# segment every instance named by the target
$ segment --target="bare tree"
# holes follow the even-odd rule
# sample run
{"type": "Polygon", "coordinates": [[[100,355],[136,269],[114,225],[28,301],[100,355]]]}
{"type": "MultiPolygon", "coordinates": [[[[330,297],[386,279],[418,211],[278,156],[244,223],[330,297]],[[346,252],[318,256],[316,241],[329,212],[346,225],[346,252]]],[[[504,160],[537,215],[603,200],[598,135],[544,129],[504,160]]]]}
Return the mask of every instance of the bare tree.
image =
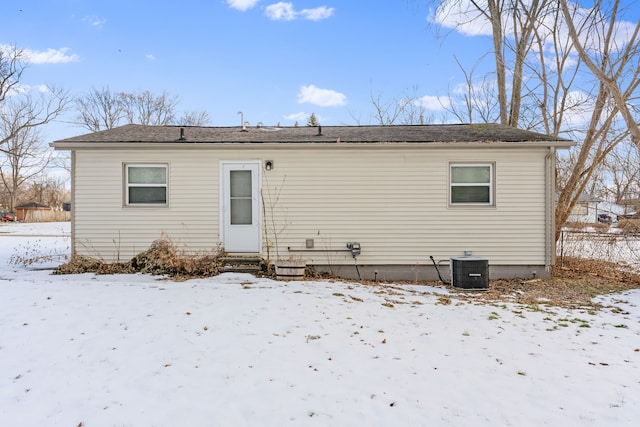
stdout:
{"type": "Polygon", "coordinates": [[[76,98],[75,102],[78,113],[78,119],[83,127],[92,132],[96,132],[102,130],[111,129],[117,126],[125,116],[125,105],[123,101],[122,96],[111,91],[107,86],[101,89],[92,89],[87,95],[76,98]]]}
{"type": "Polygon", "coordinates": [[[640,56],[637,39],[640,22],[631,34],[622,33],[619,23],[619,2],[615,1],[610,12],[602,9],[603,3],[597,2],[595,8],[588,11],[573,5],[572,11],[564,1],[561,6],[565,26],[568,30],[574,48],[581,62],[586,65],[596,81],[597,91],[592,98],[593,102],[588,128],[582,133],[583,137],[572,173],[564,184],[560,193],[556,210],[557,236],[560,232],[560,226],[566,221],[578,198],[587,187],[589,180],[617,145],[630,137],[637,146],[640,142],[640,133],[634,135],[638,128],[626,103],[637,97],[638,85],[640,85],[640,71],[638,67],[640,56]],[[592,54],[597,57],[596,62],[587,56],[583,43],[591,47],[592,54]],[[621,84],[626,84],[626,89],[621,89],[621,84]]]}
{"type": "Polygon", "coordinates": [[[373,120],[377,123],[384,126],[399,124],[405,125],[422,124],[425,120],[424,115],[425,109],[419,98],[416,94],[418,89],[414,87],[411,94],[406,94],[399,98],[395,97],[390,99],[385,99],[380,92],[376,95],[370,94],[370,99],[374,109],[372,116],[373,120]]]}
{"type": "Polygon", "coordinates": [[[630,200],[640,200],[640,153],[634,145],[630,143],[621,143],[607,158],[603,164],[604,177],[601,192],[602,196],[617,203],[621,203],[630,200]]]}
{"type": "Polygon", "coordinates": [[[71,155],[70,151],[59,151],[54,153],[51,162],[51,166],[64,170],[70,175],[71,171],[71,155]]]}
{"type": "Polygon", "coordinates": [[[0,105],[5,101],[8,94],[18,86],[23,72],[25,68],[24,59],[24,52],[16,47],[12,47],[3,49],[0,45],[0,105]]]}
{"type": "Polygon", "coordinates": [[[385,100],[383,99],[382,94],[378,93],[374,98],[374,94],[370,94],[370,99],[374,108],[373,119],[379,124],[385,126],[395,124],[400,114],[400,107],[397,99],[385,100]]]}
{"type": "Polygon", "coordinates": [[[8,142],[29,129],[45,125],[53,120],[66,109],[69,102],[68,92],[50,85],[40,92],[39,97],[33,97],[30,92],[21,91],[19,94],[17,90],[23,72],[26,68],[23,51],[16,48],[3,49],[0,45],[0,119],[11,124],[11,126],[3,126],[0,132],[0,153],[9,154],[5,146],[8,142]],[[12,106],[6,106],[10,99],[14,99],[12,106]]]}
{"type": "Polygon", "coordinates": [[[17,95],[15,98],[4,102],[0,107],[0,118],[5,124],[0,131],[0,153],[10,154],[10,150],[5,145],[11,140],[16,138],[22,133],[27,133],[29,129],[36,128],[51,122],[60,114],[65,111],[69,102],[68,92],[54,87],[47,87],[39,96],[33,97],[30,93],[17,95]]]}
{"type": "MultiPolygon", "coordinates": [[[[532,0],[525,2],[521,0],[468,0],[469,7],[466,11],[470,19],[458,22],[460,26],[468,25],[472,21],[482,20],[490,24],[492,36],[492,52],[494,60],[496,86],[497,92],[497,103],[499,111],[499,123],[517,127],[520,119],[523,90],[525,61],[534,46],[531,36],[548,10],[550,0],[532,0]]],[[[463,4],[463,0],[435,0],[436,8],[438,14],[445,16],[463,4]]]]}
{"type": "Polygon", "coordinates": [[[628,104],[636,96],[636,92],[640,83],[638,61],[640,50],[638,42],[638,37],[640,30],[640,19],[622,47],[617,42],[618,17],[620,10],[620,0],[614,0],[610,11],[608,11],[609,19],[602,19],[605,5],[601,0],[597,0],[587,19],[596,22],[601,25],[594,26],[600,32],[596,35],[603,41],[601,43],[591,42],[592,47],[588,52],[573,22],[573,17],[566,0],[558,0],[563,15],[567,26],[569,35],[580,58],[587,66],[598,80],[607,90],[619,113],[623,118],[630,131],[632,141],[640,148],[640,128],[628,104]]]}
{"type": "Polygon", "coordinates": [[[29,187],[24,191],[24,198],[31,201],[47,206],[55,208],[61,208],[63,204],[70,196],[66,186],[66,182],[64,178],[48,175],[41,175],[37,179],[33,179],[30,183],[29,187]]]}
{"type": "Polygon", "coordinates": [[[138,94],[133,94],[123,93],[122,98],[125,105],[125,110],[126,118],[129,123],[135,123],[145,125],[167,125],[172,123],[175,118],[175,110],[178,103],[178,96],[171,96],[165,91],[157,97],[148,90],[138,94]]]}
{"type": "Polygon", "coordinates": [[[479,82],[475,77],[475,71],[479,61],[472,67],[470,71],[466,71],[456,56],[453,57],[464,75],[465,82],[456,86],[453,90],[449,89],[449,102],[441,106],[462,123],[472,123],[476,122],[485,123],[492,123],[497,121],[500,113],[496,93],[497,86],[495,82],[495,78],[490,74],[485,74],[479,82]]]}
{"type": "Polygon", "coordinates": [[[150,125],[168,125],[201,126],[208,124],[210,120],[207,111],[185,111],[178,117],[177,107],[179,103],[179,97],[170,95],[166,91],[156,96],[148,90],[140,93],[114,92],[107,87],[100,89],[93,89],[87,94],[76,99],[76,107],[78,111],[78,120],[83,127],[93,132],[114,128],[124,123],[150,125]]]}
{"type": "Polygon", "coordinates": [[[5,110],[3,118],[0,122],[0,130],[5,134],[12,135],[4,145],[0,159],[0,179],[9,199],[9,209],[14,210],[18,198],[19,190],[32,178],[42,173],[49,163],[51,154],[44,149],[37,127],[22,127],[19,119],[22,110],[21,104],[5,110]],[[15,120],[6,120],[12,118],[15,120]]]}
{"type": "Polygon", "coordinates": [[[175,124],[181,126],[204,126],[210,123],[210,117],[206,111],[185,111],[180,117],[175,124]]]}
{"type": "Polygon", "coordinates": [[[28,180],[42,172],[49,162],[51,154],[43,147],[39,132],[39,128],[55,119],[67,108],[69,97],[66,91],[50,86],[33,95],[31,88],[22,86],[20,81],[26,66],[26,59],[23,51],[15,47],[10,48],[0,47],[0,178],[10,209],[14,209],[20,189],[28,180]]]}

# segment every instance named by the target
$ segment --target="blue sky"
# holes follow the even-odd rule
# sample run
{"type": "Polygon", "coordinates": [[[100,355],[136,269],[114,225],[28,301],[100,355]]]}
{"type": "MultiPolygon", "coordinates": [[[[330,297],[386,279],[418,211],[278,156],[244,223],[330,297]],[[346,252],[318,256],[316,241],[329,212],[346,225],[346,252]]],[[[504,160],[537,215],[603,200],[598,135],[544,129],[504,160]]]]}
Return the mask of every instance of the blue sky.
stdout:
{"type": "MultiPolygon", "coordinates": [[[[165,91],[180,98],[179,110],[207,110],[213,126],[240,126],[239,110],[250,124],[281,125],[305,124],[312,111],[323,125],[375,124],[371,94],[390,100],[408,94],[422,98],[429,114],[437,115],[439,106],[434,97],[444,96],[465,78],[454,60],[454,55],[469,69],[491,49],[491,39],[481,27],[465,27],[465,34],[446,30],[447,38],[435,37],[438,27],[430,24],[430,11],[423,0],[374,1],[370,0],[292,0],[288,3],[269,0],[183,0],[179,1],[109,0],[16,0],[4,5],[0,39],[0,45],[14,45],[29,52],[30,62],[21,83],[35,88],[45,83],[68,89],[73,97],[108,86],[112,91],[139,92],[146,90],[159,94],[165,91]]],[[[48,140],[85,133],[74,121],[74,113],[68,113],[59,121],[43,132],[48,140]]],[[[486,56],[482,65],[490,70],[492,57],[486,56]]]]}
{"type": "MultiPolygon", "coordinates": [[[[293,0],[287,3],[268,0],[95,1],[71,0],[19,0],[5,4],[0,32],[0,44],[27,49],[32,60],[23,76],[23,84],[35,87],[44,83],[63,87],[76,96],[107,85],[111,90],[132,92],[148,90],[158,94],[164,91],[180,96],[180,110],[207,110],[214,126],[235,126],[240,124],[239,110],[251,124],[282,125],[304,124],[313,111],[324,125],[376,123],[370,118],[373,108],[370,99],[372,93],[390,99],[408,93],[421,96],[445,95],[449,87],[462,79],[452,56],[469,57],[472,65],[479,50],[486,51],[489,38],[452,35],[438,40],[428,22],[429,11],[421,1],[321,0],[293,0]]],[[[68,113],[62,122],[48,128],[45,133],[50,139],[85,133],[68,113]]]]}

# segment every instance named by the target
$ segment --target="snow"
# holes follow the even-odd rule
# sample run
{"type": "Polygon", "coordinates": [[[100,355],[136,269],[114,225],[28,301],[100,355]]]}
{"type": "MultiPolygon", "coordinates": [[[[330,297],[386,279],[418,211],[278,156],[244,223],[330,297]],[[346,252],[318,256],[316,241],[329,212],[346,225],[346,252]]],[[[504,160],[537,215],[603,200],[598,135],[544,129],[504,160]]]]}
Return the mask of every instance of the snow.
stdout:
{"type": "Polygon", "coordinates": [[[62,261],[57,255],[69,252],[69,223],[0,225],[0,421],[5,426],[426,426],[635,425],[640,414],[640,290],[600,298],[607,308],[597,312],[520,306],[511,304],[488,305],[459,300],[445,288],[403,284],[378,286],[338,282],[281,282],[230,272],[213,278],[175,282],[147,275],[53,275],[46,268],[62,261]],[[9,262],[34,253],[45,255],[45,262],[26,265],[9,262]]]}

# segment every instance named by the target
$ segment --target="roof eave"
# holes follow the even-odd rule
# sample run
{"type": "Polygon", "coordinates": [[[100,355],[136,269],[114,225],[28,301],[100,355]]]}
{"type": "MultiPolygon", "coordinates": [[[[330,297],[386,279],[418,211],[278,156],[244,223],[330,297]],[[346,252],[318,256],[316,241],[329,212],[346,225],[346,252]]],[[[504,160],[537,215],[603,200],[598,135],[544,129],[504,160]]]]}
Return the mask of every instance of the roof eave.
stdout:
{"type": "Polygon", "coordinates": [[[480,141],[428,142],[86,142],[76,141],[72,142],[63,140],[48,144],[56,150],[90,149],[94,150],[115,149],[135,149],[139,148],[168,149],[259,149],[267,148],[272,149],[285,149],[293,147],[300,148],[326,149],[330,148],[347,149],[361,149],[365,148],[374,149],[429,148],[450,148],[454,147],[477,148],[514,148],[553,147],[557,149],[567,149],[576,145],[574,141],[563,140],[541,141],[480,141]]]}

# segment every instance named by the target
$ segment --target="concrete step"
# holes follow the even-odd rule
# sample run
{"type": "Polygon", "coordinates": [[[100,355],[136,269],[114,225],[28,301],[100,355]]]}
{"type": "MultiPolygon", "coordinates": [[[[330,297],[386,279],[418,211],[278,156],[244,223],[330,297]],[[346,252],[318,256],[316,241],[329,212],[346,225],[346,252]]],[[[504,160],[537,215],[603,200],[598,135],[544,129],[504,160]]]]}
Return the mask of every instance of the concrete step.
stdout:
{"type": "Polygon", "coordinates": [[[233,272],[254,274],[262,271],[263,261],[261,257],[253,256],[226,256],[221,258],[222,265],[221,272],[233,272]]]}

